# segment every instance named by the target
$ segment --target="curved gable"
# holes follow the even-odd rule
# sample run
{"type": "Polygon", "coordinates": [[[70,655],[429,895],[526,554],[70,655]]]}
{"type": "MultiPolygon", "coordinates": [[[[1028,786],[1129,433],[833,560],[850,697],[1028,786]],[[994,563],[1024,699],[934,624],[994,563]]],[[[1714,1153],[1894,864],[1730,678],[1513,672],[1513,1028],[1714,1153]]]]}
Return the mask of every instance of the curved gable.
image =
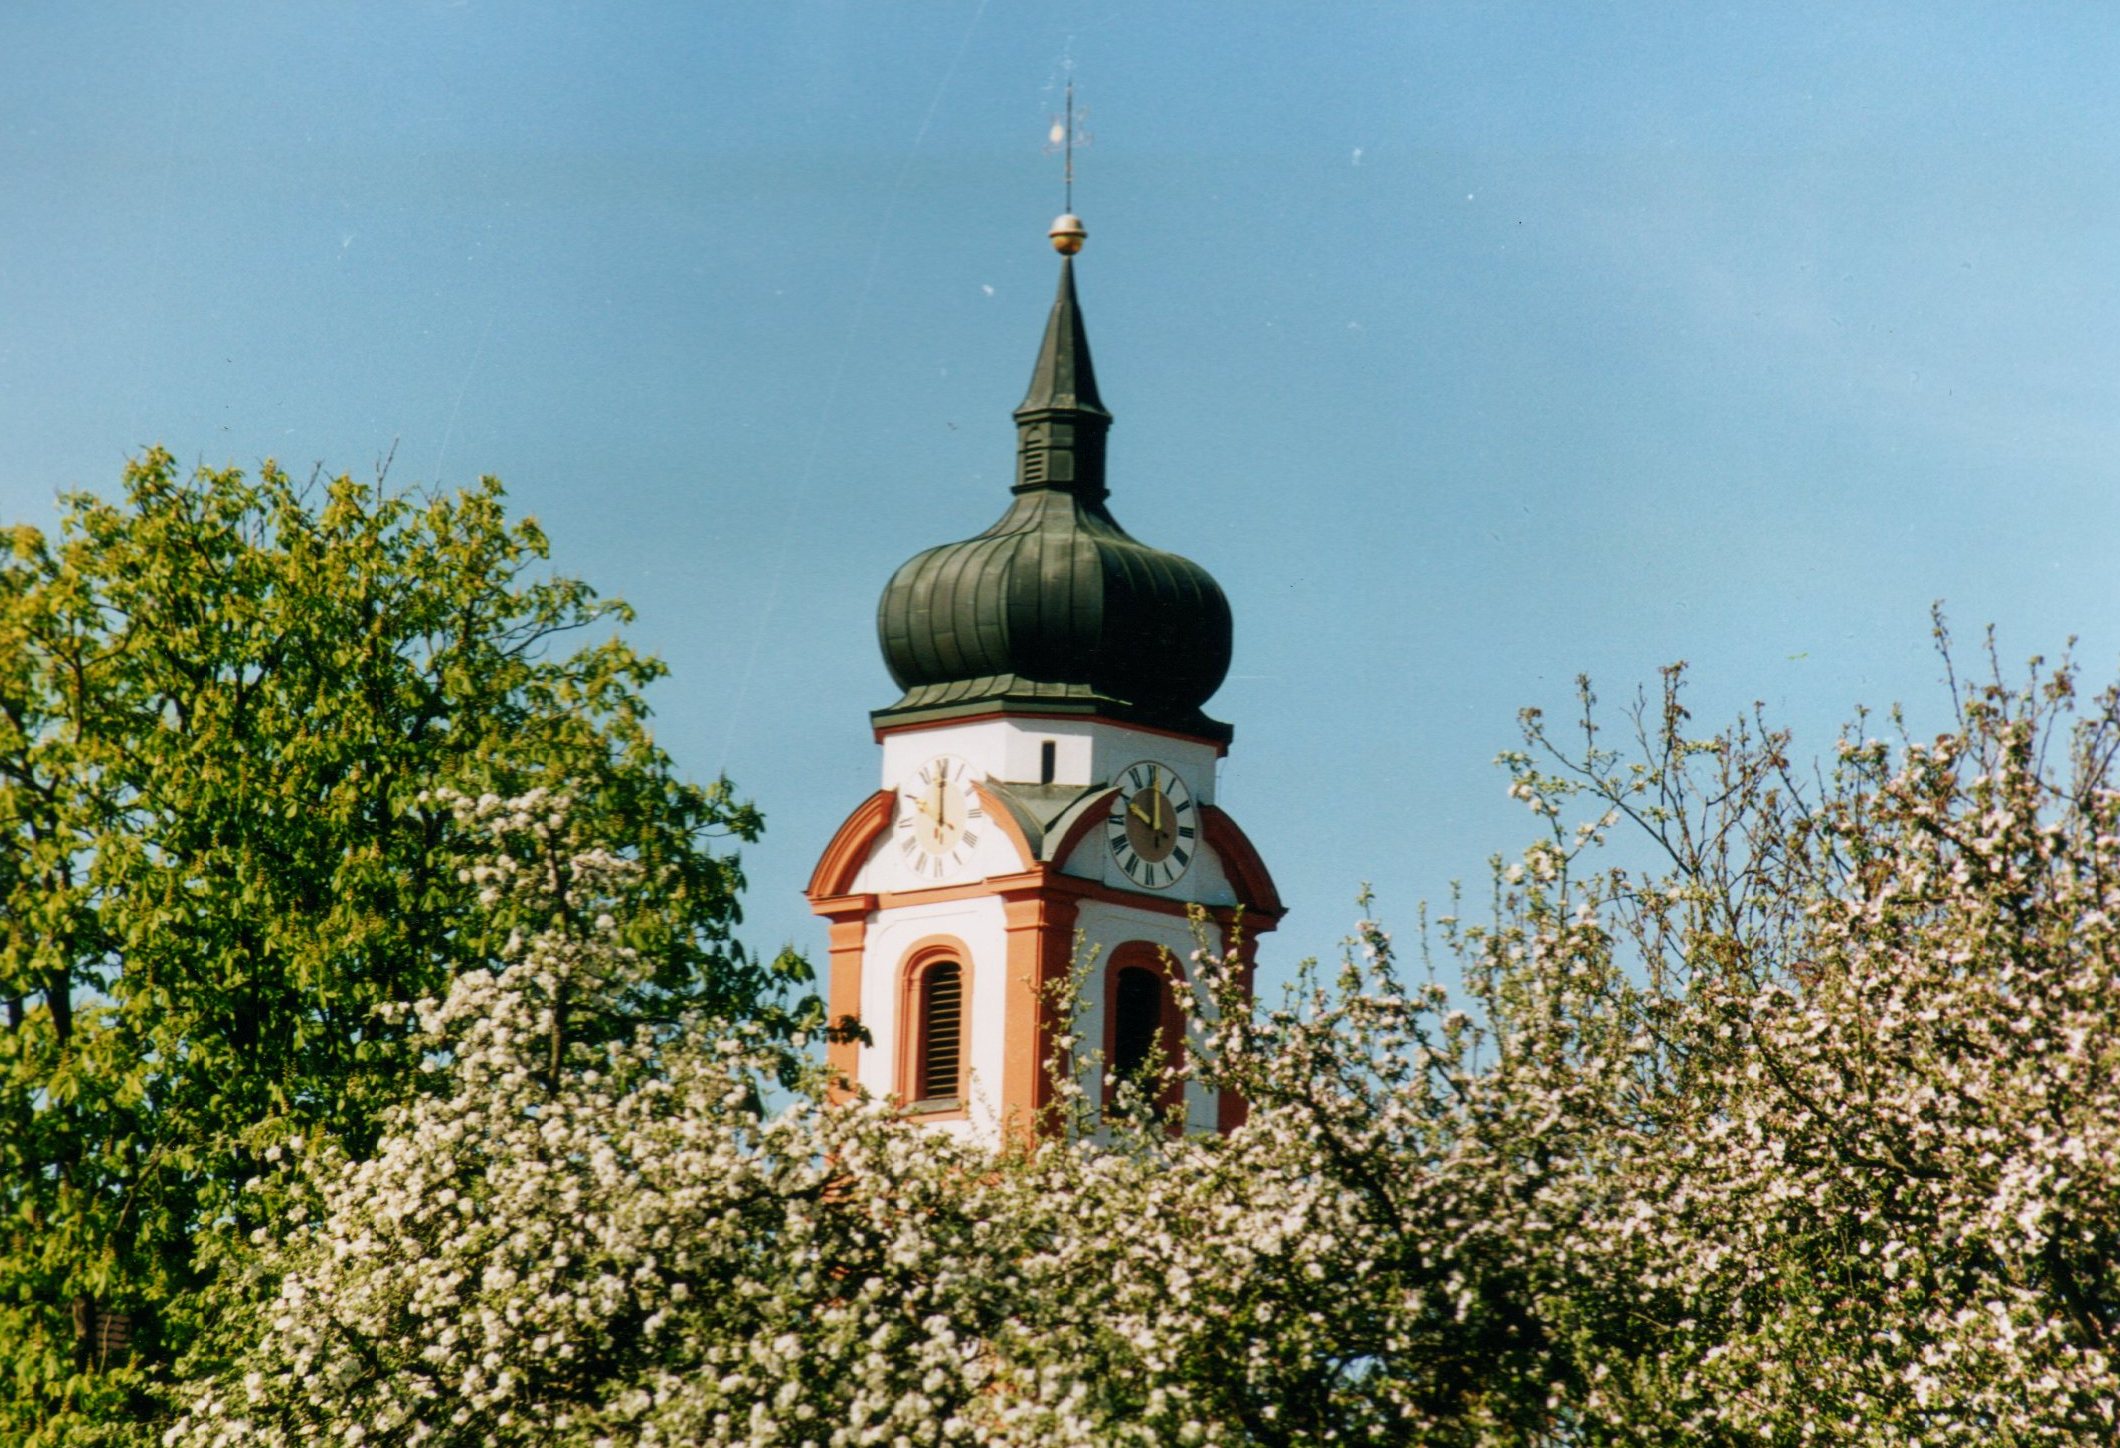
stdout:
{"type": "Polygon", "coordinates": [[[1217,853],[1245,911],[1277,920],[1286,914],[1286,910],[1262,858],[1248,837],[1228,814],[1214,804],[1200,806],[1203,842],[1217,853]]]}
{"type": "Polygon", "coordinates": [[[896,791],[886,789],[879,791],[854,810],[841,825],[824,851],[804,891],[806,897],[813,901],[846,894],[876,841],[889,827],[895,807],[896,791]]]}
{"type": "Polygon", "coordinates": [[[1063,867],[1069,856],[1104,818],[1118,789],[1110,787],[1087,792],[1058,819],[1054,821],[1044,843],[1044,859],[1055,867],[1063,867]]]}
{"type": "Polygon", "coordinates": [[[973,780],[973,787],[987,814],[1008,840],[1018,856],[1019,868],[1030,869],[1038,863],[1037,851],[1026,831],[1013,801],[989,788],[986,780],[973,780]]]}

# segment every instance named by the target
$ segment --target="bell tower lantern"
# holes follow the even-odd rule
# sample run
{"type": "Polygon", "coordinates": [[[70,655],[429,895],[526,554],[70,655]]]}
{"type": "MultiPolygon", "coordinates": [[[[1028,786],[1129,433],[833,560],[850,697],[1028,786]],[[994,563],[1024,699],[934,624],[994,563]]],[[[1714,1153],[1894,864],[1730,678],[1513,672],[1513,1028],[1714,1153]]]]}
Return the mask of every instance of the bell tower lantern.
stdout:
{"type": "MultiPolygon", "coordinates": [[[[858,1020],[870,1039],[834,1043],[830,1061],[841,1078],[941,1128],[988,1138],[1038,1125],[1049,1098],[1053,988],[1080,959],[1088,964],[1077,1029],[1112,1071],[1133,1072],[1153,1049],[1181,1060],[1193,906],[1246,954],[1284,912],[1261,857],[1217,800],[1217,770],[1234,732],[1202,711],[1230,665],[1232,618],[1221,588],[1198,564],[1134,540],[1107,509],[1106,436],[1113,420],[1099,394],[1072,268],[1085,230],[1068,214],[1051,231],[1061,258],[1058,288],[1017,422],[1017,464],[1007,509],[985,532],[920,552],[895,572],[878,603],[879,644],[901,697],[870,715],[881,753],[881,788],[851,813],[825,850],[805,893],[829,926],[829,1005],[832,1021],[858,1020]]],[[[1187,1080],[1180,1103],[1189,1130],[1231,1130],[1245,1109],[1187,1080]]]]}

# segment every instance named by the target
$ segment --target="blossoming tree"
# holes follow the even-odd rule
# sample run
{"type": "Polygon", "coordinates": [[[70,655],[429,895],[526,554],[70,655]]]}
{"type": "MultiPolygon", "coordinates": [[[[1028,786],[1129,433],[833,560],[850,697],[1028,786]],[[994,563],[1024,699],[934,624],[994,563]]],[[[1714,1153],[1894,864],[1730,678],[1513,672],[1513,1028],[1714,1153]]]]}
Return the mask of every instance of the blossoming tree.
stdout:
{"type": "Polygon", "coordinates": [[[757,1033],[702,1017],[627,1037],[571,1035],[559,1007],[576,979],[631,970],[614,893],[633,866],[601,856],[541,799],[464,807],[510,839],[479,881],[525,925],[503,969],[465,976],[418,1010],[433,1088],[398,1110],[372,1156],[281,1162],[254,1187],[307,1214],[253,1259],[264,1318],[240,1362],[199,1385],[170,1442],[830,1443],[2054,1444],[2110,1441],[2118,1430],[2112,1336],[2120,1320],[2120,697],[2081,700],[2066,666],[2014,689],[1994,679],[1960,690],[1957,728],[1933,740],[1851,733],[1823,778],[1793,768],[1787,738],[1754,722],[1696,739],[1673,677],[1611,750],[1586,692],[1579,735],[1563,738],[1534,715],[1504,763],[1547,835],[1496,877],[1489,907],[1441,916],[1423,941],[1461,998],[1365,921],[1335,972],[1311,971],[1283,1003],[1252,1009],[1229,963],[1202,956],[1189,972],[1209,995],[1188,1024],[1188,1067],[1247,1095],[1250,1119],[1229,1137],[1178,1135],[1154,1117],[1155,1081],[1128,1082],[1101,1118],[1058,1061],[1050,1133],[988,1154],[909,1125],[879,1101],[827,1103],[817,1075],[757,1033]],[[1594,866],[1619,830],[1656,863],[1594,866]]]}

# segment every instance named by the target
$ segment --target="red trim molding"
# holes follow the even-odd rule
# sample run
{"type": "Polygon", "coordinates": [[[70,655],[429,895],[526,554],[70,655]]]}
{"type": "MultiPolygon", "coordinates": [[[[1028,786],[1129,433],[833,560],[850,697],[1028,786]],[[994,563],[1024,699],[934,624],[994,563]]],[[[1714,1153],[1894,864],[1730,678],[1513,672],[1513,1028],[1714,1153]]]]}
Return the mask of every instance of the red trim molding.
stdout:
{"type": "MultiPolygon", "coordinates": [[[[1193,904],[1183,898],[1117,889],[1095,879],[1061,873],[1055,864],[1042,864],[1030,870],[945,885],[838,898],[870,900],[870,909],[891,910],[911,905],[940,903],[1036,890],[1077,901],[1091,900],[1182,918],[1188,915],[1193,904]]],[[[1207,915],[1225,930],[1240,919],[1246,932],[1270,933],[1285,911],[1245,904],[1238,906],[1206,906],[1207,915]]],[[[824,915],[832,900],[812,900],[812,909],[824,915]]]]}
{"type": "Polygon", "coordinates": [[[827,1061],[830,1072],[830,1090],[834,1100],[844,1099],[856,1089],[859,1063],[862,985],[867,926],[878,897],[864,894],[812,900],[812,909],[828,921],[828,1008],[827,1061]]]}
{"type": "Polygon", "coordinates": [[[1287,912],[1260,854],[1230,816],[1214,804],[1200,806],[1203,842],[1217,853],[1248,918],[1263,916],[1276,924],[1287,912]]]}
{"type": "Polygon", "coordinates": [[[897,793],[887,789],[879,791],[854,810],[839,827],[823,853],[804,892],[814,904],[824,898],[843,895],[847,892],[876,839],[890,826],[897,793]]]}
{"type": "Polygon", "coordinates": [[[997,891],[1002,900],[1006,935],[1002,1075],[999,1098],[1003,1131],[1027,1138],[1051,1129],[1047,1119],[1052,1093],[1045,1060],[1058,1031],[1057,988],[1072,966],[1078,905],[1072,896],[1046,887],[1046,871],[1013,877],[1030,883],[997,891]]]}

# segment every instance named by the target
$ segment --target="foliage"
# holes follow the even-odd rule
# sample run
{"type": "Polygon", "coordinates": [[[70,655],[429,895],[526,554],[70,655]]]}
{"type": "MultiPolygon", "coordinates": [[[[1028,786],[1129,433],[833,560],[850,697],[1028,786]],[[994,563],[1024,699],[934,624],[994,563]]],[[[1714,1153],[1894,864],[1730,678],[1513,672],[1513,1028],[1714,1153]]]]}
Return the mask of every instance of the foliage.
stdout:
{"type": "Polygon", "coordinates": [[[507,521],[499,484],[427,499],[340,479],[299,486],[268,462],[255,476],[203,470],[188,479],[157,449],[127,468],[122,500],[69,496],[57,537],[19,526],[0,560],[0,1295],[0,1441],[65,1441],[141,1413],[176,1356],[216,1321],[200,1251],[218,1235],[258,1224],[259,1201],[239,1194],[269,1145],[296,1135],[368,1154],[381,1110],[404,1093],[417,1059],[409,1023],[377,1012],[442,991],[453,974],[490,962],[520,920],[476,908],[459,828],[429,789],[517,792],[566,778],[578,817],[642,871],[626,943],[643,963],[621,988],[587,993],[571,1008],[615,1035],[700,1005],[741,1012],[799,967],[761,965],[733,945],[738,866],[710,840],[756,833],[758,817],[726,790],[684,784],[650,736],[642,691],[662,670],[614,637],[566,650],[567,635],[625,621],[627,611],[568,578],[539,577],[546,543],[534,523],[507,521]]]}
{"type": "MultiPolygon", "coordinates": [[[[419,1014],[440,1087],[397,1110],[378,1152],[355,1165],[313,1151],[258,1189],[310,1194],[315,1212],[259,1268],[279,1289],[246,1360],[198,1389],[171,1442],[712,1443],[2067,1444],[2114,1439],[2120,1279],[2120,780],[2120,695],[2081,709],[2067,666],[2015,689],[1993,679],[1962,691],[1960,727],[1935,741],[1849,736],[1827,777],[1799,777],[1784,737],[1753,720],[1709,739],[1690,736],[1676,676],[1637,709],[1630,748],[1608,749],[1585,689],[1581,742],[1564,745],[1535,714],[1505,764],[1548,836],[1496,874],[1490,910],[1438,919],[1433,941],[1464,976],[1465,1010],[1435,980],[1407,981],[1386,933],[1365,921],[1334,980],[1311,974],[1278,1009],[1252,1010],[1231,959],[1197,958],[1190,1069],[1249,1097],[1250,1120],[1228,1138],[1175,1136],[1136,1105],[1098,1120],[1063,1068],[1068,1131],[987,1151],[900,1121],[884,1102],[825,1102],[814,1079],[775,1109],[766,1084],[784,1065],[762,1037],[698,1018],[672,1033],[567,1040],[571,1070],[546,1073],[556,998],[576,972],[623,973],[617,922],[526,935],[502,970],[464,975],[419,1014]],[[1624,821],[1662,863],[1592,869],[1596,845],[1624,821]]],[[[546,870],[506,872],[523,917],[561,917],[546,870]]],[[[621,873],[585,860],[572,875],[610,891],[621,873]]]]}

